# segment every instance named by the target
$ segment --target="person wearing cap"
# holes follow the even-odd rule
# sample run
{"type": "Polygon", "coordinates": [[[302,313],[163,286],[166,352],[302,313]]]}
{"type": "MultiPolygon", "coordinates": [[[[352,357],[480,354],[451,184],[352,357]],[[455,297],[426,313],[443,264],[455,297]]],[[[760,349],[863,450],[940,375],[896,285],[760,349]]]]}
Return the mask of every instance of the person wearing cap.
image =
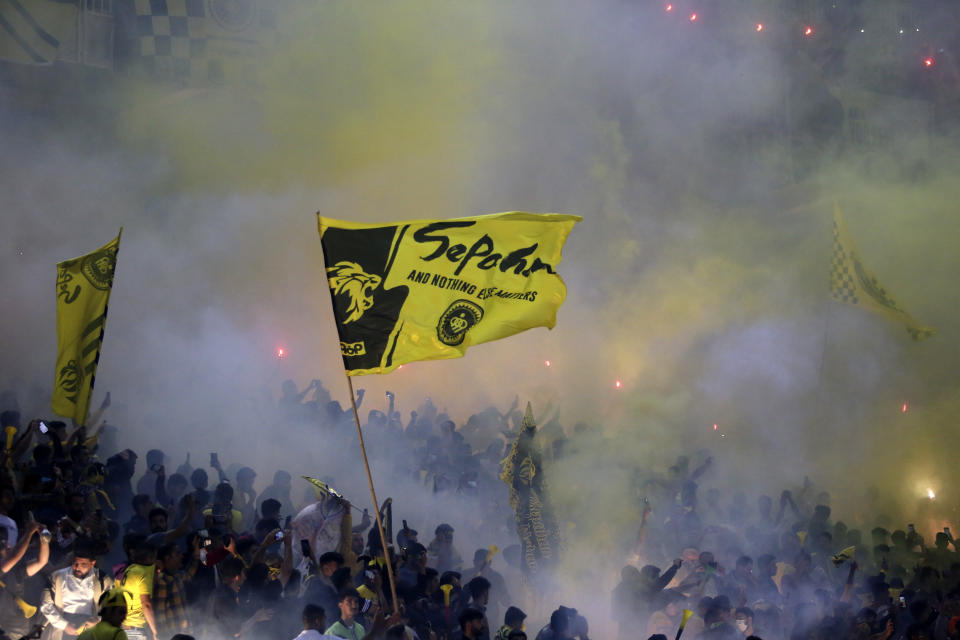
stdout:
{"type": "Polygon", "coordinates": [[[102,594],[114,587],[113,577],[97,568],[94,543],[81,539],[75,545],[74,559],[71,566],[55,571],[50,576],[50,586],[43,591],[43,598],[40,610],[49,623],[41,636],[42,640],[61,640],[66,636],[76,636],[86,628],[92,627],[99,622],[98,612],[98,603],[102,594]]]}
{"type": "Polygon", "coordinates": [[[99,605],[100,621],[95,625],[85,630],[79,635],[78,640],[127,640],[128,636],[122,628],[120,628],[127,615],[126,599],[123,590],[118,588],[113,588],[104,592],[99,599],[99,605]]]}
{"type": "Polygon", "coordinates": [[[507,610],[504,617],[504,625],[500,628],[495,636],[494,640],[509,640],[511,633],[515,631],[524,631],[524,621],[527,616],[522,610],[514,606],[510,606],[507,610]]]}
{"type": "Polygon", "coordinates": [[[431,565],[441,573],[451,570],[459,570],[463,562],[461,555],[453,545],[454,529],[451,525],[444,523],[435,528],[435,538],[428,546],[428,555],[431,561],[431,565]]]}
{"type": "Polygon", "coordinates": [[[362,640],[366,634],[365,628],[356,619],[359,613],[361,599],[359,593],[354,589],[347,588],[340,592],[338,606],[340,614],[339,619],[324,632],[328,635],[344,638],[348,640],[362,640]]]}

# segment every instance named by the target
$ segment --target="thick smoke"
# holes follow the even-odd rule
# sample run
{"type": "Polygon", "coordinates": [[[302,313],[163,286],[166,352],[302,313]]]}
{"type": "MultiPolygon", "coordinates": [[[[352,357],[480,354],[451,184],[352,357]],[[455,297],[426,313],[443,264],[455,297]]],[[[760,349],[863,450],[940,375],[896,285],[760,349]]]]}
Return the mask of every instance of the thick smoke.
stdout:
{"type": "MultiPolygon", "coordinates": [[[[281,380],[321,378],[339,402],[347,403],[313,213],[362,221],[470,215],[507,210],[556,211],[585,217],[570,237],[560,269],[570,291],[555,331],[538,330],[474,349],[462,360],[417,363],[385,377],[357,379],[368,392],[361,411],[385,408],[384,391],[396,391],[404,416],[428,397],[459,424],[491,403],[505,409],[516,394],[541,412],[552,402],[569,437],[566,459],[547,469],[574,571],[585,571],[587,552],[618,551],[592,576],[607,585],[638,517],[633,469],[662,473],[680,453],[717,458],[710,484],[755,495],[811,480],[832,492],[835,506],[855,506],[869,486],[880,487],[879,511],[913,518],[928,485],[950,501],[957,399],[957,235],[954,131],[931,128],[934,115],[925,102],[856,92],[857,83],[876,71],[863,41],[844,42],[845,65],[823,78],[823,50],[807,48],[770,14],[766,33],[739,32],[735,18],[704,13],[695,25],[682,14],[669,21],[657,3],[290,3],[281,4],[279,36],[244,86],[185,90],[124,77],[79,93],[75,109],[48,105],[39,112],[6,87],[0,166],[6,232],[0,240],[4,310],[1,387],[17,390],[25,415],[47,415],[55,349],[54,263],[98,247],[125,227],[95,395],[111,390],[121,446],[162,447],[174,458],[208,450],[258,469],[261,487],[275,468],[340,478],[356,503],[366,503],[358,457],[336,455],[318,433],[271,423],[281,380]],[[835,200],[843,209],[864,257],[892,293],[918,318],[940,329],[939,336],[917,344],[885,319],[829,301],[830,217],[835,200]],[[863,122],[850,120],[850,105],[869,107],[863,122]]],[[[400,483],[385,464],[375,472],[382,490],[426,524],[472,517],[400,483]]],[[[385,460],[390,446],[373,437],[385,460]]],[[[863,29],[885,28],[871,17],[863,29]]]]}

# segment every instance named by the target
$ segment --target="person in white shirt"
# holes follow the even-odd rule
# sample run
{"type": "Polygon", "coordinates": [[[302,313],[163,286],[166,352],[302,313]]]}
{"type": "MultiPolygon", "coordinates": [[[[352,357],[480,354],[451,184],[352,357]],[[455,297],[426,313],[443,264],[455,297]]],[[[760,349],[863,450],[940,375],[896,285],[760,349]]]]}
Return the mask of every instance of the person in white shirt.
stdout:
{"type": "Polygon", "coordinates": [[[341,640],[336,636],[322,634],[326,626],[325,613],[323,608],[319,606],[311,604],[307,604],[303,610],[302,617],[304,629],[294,640],[341,640]]]}
{"type": "Polygon", "coordinates": [[[72,565],[54,572],[50,576],[50,587],[44,590],[40,610],[49,623],[46,627],[41,640],[68,640],[76,637],[86,628],[96,625],[99,621],[97,605],[101,594],[112,588],[114,584],[113,578],[95,567],[96,562],[93,545],[81,540],[75,546],[75,555],[72,565]]]}

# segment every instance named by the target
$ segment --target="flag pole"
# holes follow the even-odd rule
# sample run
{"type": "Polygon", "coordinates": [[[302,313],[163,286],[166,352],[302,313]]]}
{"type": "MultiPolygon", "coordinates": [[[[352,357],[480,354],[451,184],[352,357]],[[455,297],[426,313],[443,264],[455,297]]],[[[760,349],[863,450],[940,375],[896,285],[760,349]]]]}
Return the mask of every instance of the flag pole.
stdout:
{"type": "Polygon", "coordinates": [[[385,561],[393,605],[395,613],[400,613],[391,561],[387,545],[387,541],[380,513],[379,504],[375,491],[359,418],[351,376],[346,375],[350,394],[351,405],[359,440],[360,447],[370,491],[373,502],[375,515],[385,561]]]}

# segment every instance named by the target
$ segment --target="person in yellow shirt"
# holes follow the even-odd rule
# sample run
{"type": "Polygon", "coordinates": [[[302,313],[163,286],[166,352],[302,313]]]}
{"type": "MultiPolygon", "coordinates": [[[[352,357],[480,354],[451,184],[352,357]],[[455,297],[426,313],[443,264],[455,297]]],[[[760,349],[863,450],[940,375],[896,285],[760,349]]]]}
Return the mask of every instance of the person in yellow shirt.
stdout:
{"type": "Polygon", "coordinates": [[[118,588],[113,588],[103,593],[99,601],[101,621],[79,634],[78,640],[127,640],[128,636],[122,628],[120,628],[127,615],[126,599],[123,590],[118,588]]]}
{"type": "Polygon", "coordinates": [[[153,637],[156,638],[156,626],[153,613],[152,602],[156,549],[144,539],[135,543],[130,551],[131,562],[118,582],[118,586],[123,588],[126,599],[126,616],[123,622],[123,627],[129,640],[147,640],[146,627],[150,628],[153,637]]]}

